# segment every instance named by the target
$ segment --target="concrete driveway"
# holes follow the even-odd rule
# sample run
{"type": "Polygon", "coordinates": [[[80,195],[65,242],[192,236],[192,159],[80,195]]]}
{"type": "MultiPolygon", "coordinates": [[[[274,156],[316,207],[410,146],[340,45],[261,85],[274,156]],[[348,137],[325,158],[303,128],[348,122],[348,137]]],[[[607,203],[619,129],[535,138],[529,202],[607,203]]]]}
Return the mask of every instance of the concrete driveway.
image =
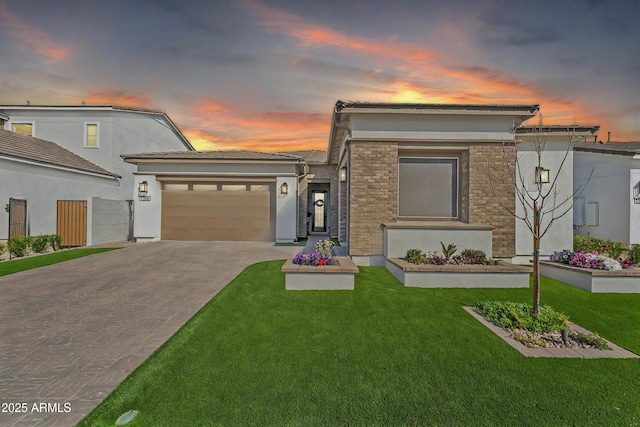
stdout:
{"type": "Polygon", "coordinates": [[[276,247],[269,243],[237,242],[185,242],[164,241],[144,244],[127,244],[123,249],[73,260],[0,278],[0,426],[57,426],[74,425],[100,403],[117,385],[175,332],[219,291],[247,266],[259,261],[292,257],[302,247],[276,247]]]}

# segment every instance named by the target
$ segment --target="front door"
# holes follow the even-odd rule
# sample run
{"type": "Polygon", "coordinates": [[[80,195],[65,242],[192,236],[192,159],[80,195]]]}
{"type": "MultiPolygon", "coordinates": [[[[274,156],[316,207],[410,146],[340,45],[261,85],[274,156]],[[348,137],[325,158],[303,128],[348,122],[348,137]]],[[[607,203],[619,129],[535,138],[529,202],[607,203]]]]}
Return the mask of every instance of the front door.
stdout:
{"type": "Polygon", "coordinates": [[[326,206],[326,199],[327,191],[316,191],[318,190],[312,192],[312,201],[313,205],[312,216],[312,225],[311,232],[326,232],[327,230],[326,225],[327,221],[326,206]]]}

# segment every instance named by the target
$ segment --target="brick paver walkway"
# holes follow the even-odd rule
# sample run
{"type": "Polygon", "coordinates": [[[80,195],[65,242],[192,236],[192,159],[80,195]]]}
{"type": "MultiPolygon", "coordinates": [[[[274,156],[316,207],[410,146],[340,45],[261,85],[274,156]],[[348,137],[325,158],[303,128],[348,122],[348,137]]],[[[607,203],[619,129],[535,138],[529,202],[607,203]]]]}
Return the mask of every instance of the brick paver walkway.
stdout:
{"type": "Polygon", "coordinates": [[[83,418],[129,374],[176,331],[222,288],[247,266],[261,260],[290,258],[300,249],[296,247],[275,247],[269,243],[231,242],[161,242],[129,245],[123,249],[73,260],[0,278],[0,402],[3,406],[0,416],[0,426],[71,426],[83,418]]]}

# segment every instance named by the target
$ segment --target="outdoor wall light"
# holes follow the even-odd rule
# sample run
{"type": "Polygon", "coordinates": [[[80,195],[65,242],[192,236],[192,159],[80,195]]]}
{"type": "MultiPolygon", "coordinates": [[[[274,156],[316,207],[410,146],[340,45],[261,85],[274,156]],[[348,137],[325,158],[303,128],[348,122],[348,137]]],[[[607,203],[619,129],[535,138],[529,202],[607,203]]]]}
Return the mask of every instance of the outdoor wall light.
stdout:
{"type": "Polygon", "coordinates": [[[638,182],[633,188],[633,198],[634,204],[640,204],[640,182],[638,182]]]}
{"type": "Polygon", "coordinates": [[[550,178],[549,169],[546,169],[540,166],[537,166],[535,170],[535,183],[538,184],[550,183],[550,178]]]}
{"type": "Polygon", "coordinates": [[[287,195],[289,190],[288,189],[288,185],[287,183],[283,183],[280,187],[280,192],[281,196],[285,196],[287,195]]]}
{"type": "Polygon", "coordinates": [[[339,181],[342,182],[346,182],[347,180],[347,170],[346,166],[344,167],[342,167],[339,171],[339,181]]]}
{"type": "Polygon", "coordinates": [[[140,182],[138,187],[139,195],[142,196],[146,195],[148,192],[148,183],[147,181],[143,181],[141,182],[140,182]]]}

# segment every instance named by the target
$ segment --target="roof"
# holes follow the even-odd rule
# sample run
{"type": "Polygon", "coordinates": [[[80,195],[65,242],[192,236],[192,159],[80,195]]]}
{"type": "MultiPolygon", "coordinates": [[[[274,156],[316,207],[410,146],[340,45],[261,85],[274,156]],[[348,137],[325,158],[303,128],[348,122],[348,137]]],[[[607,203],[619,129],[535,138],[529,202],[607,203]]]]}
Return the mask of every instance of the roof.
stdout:
{"type": "Polygon", "coordinates": [[[421,103],[376,103],[352,101],[345,102],[338,100],[335,106],[335,112],[338,113],[345,109],[371,109],[394,110],[428,110],[451,111],[462,111],[466,112],[471,111],[494,112],[526,112],[533,115],[539,110],[539,104],[443,104],[421,103]]]}
{"type": "Polygon", "coordinates": [[[640,154],[640,142],[612,142],[608,143],[596,142],[584,142],[573,144],[574,151],[579,151],[600,153],[609,154],[614,154],[632,156],[640,154]]]}
{"type": "Polygon", "coordinates": [[[537,133],[541,131],[545,133],[569,133],[573,132],[579,134],[587,133],[594,134],[601,128],[597,125],[589,126],[573,125],[543,125],[542,127],[534,125],[530,126],[521,126],[515,129],[516,134],[532,134],[537,133]]]}
{"type": "Polygon", "coordinates": [[[283,153],[262,152],[242,150],[220,150],[216,151],[190,152],[161,152],[149,153],[127,154],[121,155],[126,161],[131,160],[191,160],[244,161],[299,161],[303,160],[301,156],[283,153]]]}
{"type": "Polygon", "coordinates": [[[55,166],[95,174],[107,176],[113,178],[120,178],[120,176],[108,171],[78,155],[52,142],[24,135],[17,134],[8,130],[0,129],[0,156],[4,156],[39,163],[45,165],[55,166]]]}
{"type": "Polygon", "coordinates": [[[327,152],[323,150],[300,150],[296,151],[289,151],[279,152],[282,154],[286,154],[296,156],[303,158],[306,162],[310,163],[319,164],[325,163],[327,156],[327,152]]]}
{"type": "Polygon", "coordinates": [[[80,110],[89,111],[117,111],[160,116],[168,123],[170,127],[182,141],[185,146],[191,151],[195,151],[195,149],[167,114],[163,111],[155,109],[140,107],[130,107],[107,105],[79,105],[81,106],[73,105],[66,106],[56,105],[0,105],[0,114],[2,111],[21,110],[39,110],[76,111],[80,110]]]}

